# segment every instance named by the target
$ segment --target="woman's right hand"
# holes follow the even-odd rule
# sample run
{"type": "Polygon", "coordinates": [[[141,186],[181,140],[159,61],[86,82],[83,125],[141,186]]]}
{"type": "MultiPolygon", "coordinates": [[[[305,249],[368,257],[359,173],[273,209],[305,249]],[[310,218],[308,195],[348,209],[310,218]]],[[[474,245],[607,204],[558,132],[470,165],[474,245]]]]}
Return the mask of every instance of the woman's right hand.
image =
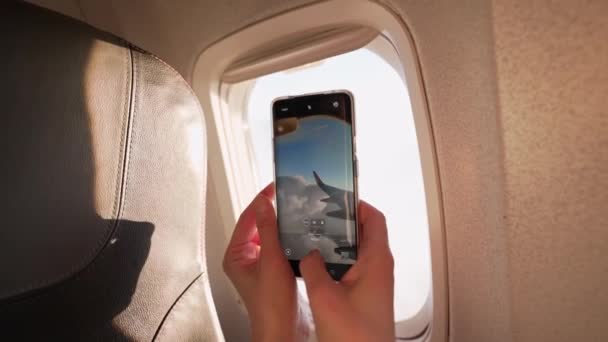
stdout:
{"type": "Polygon", "coordinates": [[[335,282],[326,271],[324,260],[316,249],[300,261],[300,270],[304,279],[319,341],[395,341],[393,300],[394,292],[393,258],[389,248],[387,230],[384,215],[369,204],[361,202],[359,206],[360,234],[360,242],[358,260],[343,277],[340,282],[335,282]]]}

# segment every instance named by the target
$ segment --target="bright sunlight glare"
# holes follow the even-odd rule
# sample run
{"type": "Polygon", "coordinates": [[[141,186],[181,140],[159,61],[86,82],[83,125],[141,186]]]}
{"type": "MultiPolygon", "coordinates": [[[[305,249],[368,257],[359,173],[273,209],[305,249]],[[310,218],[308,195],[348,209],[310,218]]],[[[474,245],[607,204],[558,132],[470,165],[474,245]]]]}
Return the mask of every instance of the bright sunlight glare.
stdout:
{"type": "Polygon", "coordinates": [[[395,307],[396,321],[402,321],[414,316],[423,306],[429,295],[431,287],[431,272],[427,215],[421,167],[415,128],[407,88],[400,76],[384,59],[367,49],[360,49],[349,53],[330,58],[310,66],[272,74],[258,78],[249,98],[248,109],[248,124],[254,148],[258,171],[258,185],[262,186],[272,181],[273,175],[271,128],[271,102],[277,97],[340,89],[347,89],[353,93],[355,101],[356,141],[359,164],[359,197],[381,210],[386,215],[391,249],[395,260],[395,307]]]}

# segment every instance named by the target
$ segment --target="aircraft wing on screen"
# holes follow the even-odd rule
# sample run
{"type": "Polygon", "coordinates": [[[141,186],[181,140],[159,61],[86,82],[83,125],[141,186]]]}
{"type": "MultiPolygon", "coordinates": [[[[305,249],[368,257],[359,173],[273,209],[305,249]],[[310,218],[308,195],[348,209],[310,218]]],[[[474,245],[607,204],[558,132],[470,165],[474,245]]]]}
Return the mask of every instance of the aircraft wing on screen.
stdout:
{"type": "Polygon", "coordinates": [[[327,216],[347,220],[354,220],[354,213],[353,209],[354,205],[353,201],[354,197],[353,192],[330,186],[324,183],[317,173],[313,170],[313,175],[317,184],[322,191],[326,193],[329,197],[321,199],[322,202],[331,203],[336,204],[341,209],[325,213],[327,216]]]}

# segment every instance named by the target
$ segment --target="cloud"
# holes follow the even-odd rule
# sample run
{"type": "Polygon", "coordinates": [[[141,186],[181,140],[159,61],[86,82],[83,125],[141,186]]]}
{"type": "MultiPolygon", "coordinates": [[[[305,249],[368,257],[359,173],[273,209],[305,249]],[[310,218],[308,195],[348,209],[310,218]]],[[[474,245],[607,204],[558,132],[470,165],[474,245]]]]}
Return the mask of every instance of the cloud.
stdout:
{"type": "Polygon", "coordinates": [[[313,249],[319,249],[327,262],[340,262],[341,257],[333,251],[336,247],[348,245],[346,233],[346,225],[352,225],[352,221],[326,216],[327,212],[339,209],[337,205],[320,201],[329,196],[315,184],[307,182],[303,176],[282,176],[277,178],[276,184],[277,192],[277,203],[279,207],[278,217],[280,224],[282,246],[293,250],[292,258],[299,259],[313,249]],[[325,222],[322,235],[312,239],[309,233],[311,229],[303,225],[303,219],[318,219],[323,218],[325,222]]]}
{"type": "Polygon", "coordinates": [[[300,226],[303,219],[319,216],[323,216],[323,210],[327,207],[326,203],[319,201],[328,196],[315,184],[307,183],[303,176],[283,176],[277,178],[277,200],[280,206],[279,219],[283,228],[290,231],[296,226],[300,226]]]}

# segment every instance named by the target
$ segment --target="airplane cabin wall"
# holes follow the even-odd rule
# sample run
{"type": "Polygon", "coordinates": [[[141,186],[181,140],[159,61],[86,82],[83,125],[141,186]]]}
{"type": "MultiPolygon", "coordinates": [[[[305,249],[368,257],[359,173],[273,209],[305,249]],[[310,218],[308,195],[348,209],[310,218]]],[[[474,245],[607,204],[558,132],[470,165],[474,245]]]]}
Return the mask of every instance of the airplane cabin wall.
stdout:
{"type": "Polygon", "coordinates": [[[505,219],[511,319],[514,341],[608,341],[608,292],[606,288],[608,281],[608,1],[595,1],[496,1],[493,9],[501,128],[503,132],[506,209],[505,219]]]}
{"type": "Polygon", "coordinates": [[[504,173],[502,159],[502,138],[496,86],[496,69],[493,37],[491,1],[429,1],[394,1],[392,5],[408,25],[416,45],[427,98],[435,142],[443,203],[447,250],[449,305],[449,334],[452,341],[511,341],[510,310],[510,291],[508,281],[505,210],[504,173]]]}

